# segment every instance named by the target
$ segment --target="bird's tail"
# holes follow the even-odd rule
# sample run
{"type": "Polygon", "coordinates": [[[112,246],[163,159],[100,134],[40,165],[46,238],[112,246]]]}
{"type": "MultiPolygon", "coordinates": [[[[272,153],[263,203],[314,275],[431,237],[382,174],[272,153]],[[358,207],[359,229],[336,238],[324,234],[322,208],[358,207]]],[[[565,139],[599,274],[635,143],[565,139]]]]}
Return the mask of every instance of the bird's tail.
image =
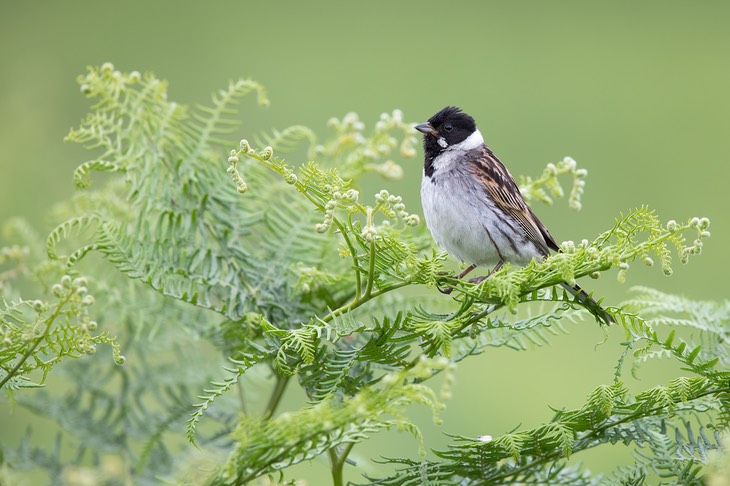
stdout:
{"type": "Polygon", "coordinates": [[[572,285],[564,281],[561,285],[582,304],[596,317],[609,325],[615,322],[614,318],[604,309],[576,283],[572,285]]]}

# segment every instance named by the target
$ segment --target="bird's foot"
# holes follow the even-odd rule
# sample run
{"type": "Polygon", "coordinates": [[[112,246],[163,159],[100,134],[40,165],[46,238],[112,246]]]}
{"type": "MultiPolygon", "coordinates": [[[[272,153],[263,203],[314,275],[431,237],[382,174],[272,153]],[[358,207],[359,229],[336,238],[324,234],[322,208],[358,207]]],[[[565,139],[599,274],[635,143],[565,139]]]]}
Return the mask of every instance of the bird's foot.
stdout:
{"type": "Polygon", "coordinates": [[[453,288],[450,287],[444,288],[437,286],[438,291],[443,294],[448,295],[452,293],[453,289],[453,288]]]}
{"type": "Polygon", "coordinates": [[[473,284],[478,284],[482,282],[486,279],[491,275],[491,273],[486,275],[469,279],[469,282],[473,284]]]}
{"type": "MultiPolygon", "coordinates": [[[[451,294],[453,290],[453,288],[449,287],[443,288],[438,285],[437,284],[437,288],[440,293],[447,295],[451,294]]],[[[438,276],[442,277],[457,278],[457,277],[451,275],[447,272],[439,272],[438,276]]]]}

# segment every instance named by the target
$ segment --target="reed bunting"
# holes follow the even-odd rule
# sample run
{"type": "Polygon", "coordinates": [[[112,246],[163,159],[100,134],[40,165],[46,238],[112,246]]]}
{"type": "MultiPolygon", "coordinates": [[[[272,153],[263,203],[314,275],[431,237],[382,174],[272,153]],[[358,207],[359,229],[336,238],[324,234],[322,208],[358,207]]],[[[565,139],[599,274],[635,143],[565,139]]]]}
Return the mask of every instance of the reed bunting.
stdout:
{"type": "MultiPolygon", "coordinates": [[[[548,230],[525,202],[511,174],[487,146],[473,118],[456,107],[449,105],[415,128],[424,134],[424,151],[425,159],[421,190],[422,204],[427,225],[437,243],[451,255],[470,265],[456,278],[462,278],[478,266],[494,267],[487,275],[471,281],[480,282],[496,271],[506,262],[523,266],[533,259],[540,259],[549,255],[550,250],[559,251],[559,247],[548,230]]],[[[591,308],[596,316],[607,323],[615,322],[612,316],[576,284],[562,282],[562,286],[582,303],[591,308]]]]}

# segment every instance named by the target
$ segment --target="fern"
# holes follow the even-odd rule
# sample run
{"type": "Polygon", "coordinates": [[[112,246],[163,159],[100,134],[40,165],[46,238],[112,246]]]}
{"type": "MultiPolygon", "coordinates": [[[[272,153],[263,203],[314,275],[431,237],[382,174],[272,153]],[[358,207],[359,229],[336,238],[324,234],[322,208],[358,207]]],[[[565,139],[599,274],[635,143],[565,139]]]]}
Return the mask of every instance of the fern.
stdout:
{"type": "Polygon", "coordinates": [[[197,397],[204,401],[194,406],[195,410],[187,422],[187,438],[191,443],[196,444],[195,433],[196,426],[210,405],[219,397],[236,385],[245,372],[250,368],[268,356],[262,352],[257,355],[252,354],[243,356],[237,359],[229,359],[237,367],[233,369],[227,367],[223,369],[231,375],[222,381],[214,382],[210,383],[216,388],[210,389],[204,389],[206,395],[197,397]]]}
{"type": "Polygon", "coordinates": [[[402,383],[411,375],[427,372],[431,366],[439,367],[440,363],[423,361],[411,371],[388,374],[382,381],[384,385],[379,390],[366,389],[336,405],[330,400],[325,400],[296,412],[281,415],[277,418],[268,421],[252,418],[245,418],[234,433],[239,441],[220,477],[216,481],[245,482],[260,476],[263,471],[280,469],[314,457],[339,445],[357,443],[379,430],[393,428],[406,428],[419,437],[419,430],[402,416],[402,409],[410,403],[424,403],[435,409],[440,407],[431,390],[425,386],[402,383]],[[294,441],[290,434],[291,429],[300,433],[294,441]]]}
{"type": "MultiPolygon", "coordinates": [[[[614,270],[622,282],[635,261],[651,265],[656,258],[667,275],[676,257],[683,263],[700,253],[710,228],[707,218],[665,222],[646,206],[631,210],[590,241],[565,242],[559,253],[521,268],[507,265],[478,285],[445,274],[447,256],[437,251],[409,201],[385,189],[368,195],[360,184],[367,173],[392,181],[402,176],[401,160],[416,156],[414,131],[399,110],[383,114],[371,129],[354,113],[329,120],[327,135],[296,125],[240,140],[237,107],[253,93],[261,106],[269,103],[263,86],[252,80],[233,81],[207,104],[190,108],[168,99],[167,83],[150,74],[122,73],[107,63],[80,76],[81,91],[93,102],[90,114],[66,138],[96,152],[72,175],[79,192],[52,212],[57,225],[44,241],[25,223],[12,221],[0,250],[0,385],[21,405],[57,423],[60,433],[54,447],[31,449],[29,435],[14,447],[3,444],[1,458],[17,468],[41,467],[53,476],[74,467],[100,482],[102,457],[110,456],[126,465],[114,480],[143,484],[188,481],[185,471],[208,471],[204,482],[240,484],[288,471],[295,464],[327,455],[335,484],[344,484],[343,469],[353,448],[381,430],[409,431],[419,442],[416,453],[425,454],[425,440],[409,415],[412,405],[426,406],[436,421],[443,404],[429,385],[437,375],[443,378],[442,396],[449,396],[455,365],[498,346],[523,351],[557,340],[586,315],[606,320],[594,307],[557,289],[559,283],[614,270]],[[287,389],[299,386],[305,396],[299,409],[278,411],[287,389]],[[300,164],[285,161],[279,154],[294,151],[301,143],[310,161],[300,164]],[[57,375],[71,385],[30,395],[26,389],[42,387],[57,375]],[[58,452],[70,439],[80,444],[72,460],[58,452]],[[435,287],[452,289],[451,298],[434,299],[435,287]],[[96,172],[107,172],[103,185],[94,182],[96,172]]],[[[625,335],[612,383],[597,383],[583,404],[556,409],[540,424],[494,437],[452,436],[452,444],[428,458],[388,458],[396,473],[388,478],[366,478],[372,484],[643,484],[655,478],[699,485],[730,421],[728,303],[700,302],[637,286],[626,304],[607,308],[625,335]],[[619,443],[632,447],[635,461],[604,476],[593,474],[574,459],[587,450],[619,443]],[[683,371],[661,385],[630,392],[622,373],[659,360],[679,365],[683,371]]],[[[567,205],[579,210],[587,173],[568,157],[520,183],[526,198],[550,204],[565,195],[560,181],[572,177],[567,205]]]]}

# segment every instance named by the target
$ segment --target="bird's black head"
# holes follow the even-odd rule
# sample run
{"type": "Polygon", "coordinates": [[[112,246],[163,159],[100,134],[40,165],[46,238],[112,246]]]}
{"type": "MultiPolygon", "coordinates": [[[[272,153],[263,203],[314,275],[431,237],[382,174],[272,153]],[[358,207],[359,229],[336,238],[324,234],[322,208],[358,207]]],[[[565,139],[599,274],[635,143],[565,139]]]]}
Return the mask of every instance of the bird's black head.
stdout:
{"type": "Polygon", "coordinates": [[[425,123],[416,126],[415,128],[424,134],[424,148],[427,152],[433,150],[437,153],[439,153],[447,148],[458,144],[462,142],[477,130],[476,125],[473,118],[456,107],[452,106],[448,106],[443,109],[434,115],[425,123]]]}
{"type": "Polygon", "coordinates": [[[473,118],[456,107],[452,106],[448,106],[443,109],[431,117],[427,122],[418,125],[414,128],[424,134],[424,152],[427,176],[432,169],[431,164],[434,158],[447,149],[456,145],[464,141],[477,130],[476,124],[473,118]]]}

